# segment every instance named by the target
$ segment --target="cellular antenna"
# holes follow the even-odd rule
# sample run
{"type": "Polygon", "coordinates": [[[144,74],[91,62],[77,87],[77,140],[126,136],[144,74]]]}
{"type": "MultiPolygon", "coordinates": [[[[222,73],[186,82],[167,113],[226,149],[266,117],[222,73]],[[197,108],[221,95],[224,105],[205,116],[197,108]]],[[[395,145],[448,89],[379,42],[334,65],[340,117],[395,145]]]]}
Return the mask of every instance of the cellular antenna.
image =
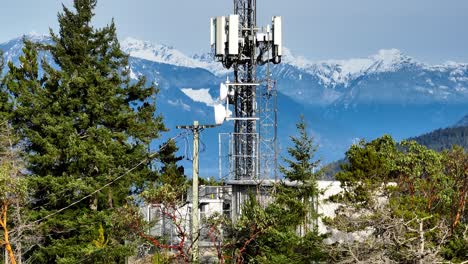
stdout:
{"type": "MultiPolygon", "coordinates": [[[[271,173],[261,171],[260,166],[264,167],[267,163],[261,164],[261,157],[271,156],[261,154],[262,149],[274,152],[274,165],[276,171],[276,104],[273,109],[262,103],[271,100],[276,103],[276,93],[270,79],[269,63],[277,64],[281,62],[282,52],[282,19],[279,15],[272,18],[272,25],[265,28],[258,28],[256,22],[257,18],[256,14],[257,8],[256,0],[234,0],[234,14],[227,16],[219,16],[211,19],[211,44],[215,60],[221,62],[225,68],[234,70],[234,81],[222,84],[220,88],[220,99],[226,102],[215,107],[216,123],[220,124],[225,120],[232,120],[234,124],[234,131],[229,135],[229,175],[228,184],[232,184],[233,196],[231,207],[232,216],[235,220],[240,212],[240,208],[252,188],[257,188],[265,180],[271,179],[271,173]],[[262,148],[262,134],[259,133],[265,120],[274,120],[271,125],[274,132],[266,132],[269,136],[268,140],[273,140],[266,148],[262,148]],[[264,79],[257,79],[257,66],[267,65],[260,70],[268,77],[264,79]],[[274,117],[264,111],[272,109],[274,117]],[[258,108],[257,98],[259,101],[262,108],[258,108]]],[[[221,177],[225,176],[220,172],[221,177]]]]}

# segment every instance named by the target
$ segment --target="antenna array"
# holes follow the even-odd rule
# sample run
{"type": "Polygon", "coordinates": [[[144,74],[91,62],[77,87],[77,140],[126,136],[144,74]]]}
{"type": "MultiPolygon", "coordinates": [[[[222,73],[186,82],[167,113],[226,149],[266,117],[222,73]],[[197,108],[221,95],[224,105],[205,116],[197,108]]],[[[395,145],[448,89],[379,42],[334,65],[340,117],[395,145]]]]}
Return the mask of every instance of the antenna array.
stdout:
{"type": "MultiPolygon", "coordinates": [[[[256,20],[257,5],[255,0],[234,0],[234,14],[227,16],[221,16],[211,19],[211,43],[215,59],[223,64],[225,68],[234,70],[234,81],[221,84],[220,91],[220,99],[226,103],[215,107],[216,122],[220,124],[225,120],[234,120],[234,130],[230,137],[230,168],[229,183],[233,185],[233,197],[236,189],[243,190],[242,185],[258,185],[259,180],[270,179],[272,172],[260,171],[260,165],[276,166],[276,91],[276,87],[270,79],[269,63],[277,64],[281,62],[282,52],[282,18],[278,16],[272,17],[272,24],[261,29],[257,27],[256,20]],[[267,65],[266,78],[257,80],[257,66],[267,65]],[[273,100],[275,109],[271,109],[271,104],[268,100],[273,100]],[[264,151],[273,151],[273,155],[259,152],[264,151]],[[257,98],[260,103],[260,110],[258,107],[257,98]],[[261,158],[265,160],[261,165],[261,158]],[[269,164],[274,160],[274,165],[269,164]],[[269,125],[272,128],[266,129],[269,125]]],[[[233,207],[239,207],[243,199],[239,198],[232,198],[239,202],[234,202],[233,207]]]]}

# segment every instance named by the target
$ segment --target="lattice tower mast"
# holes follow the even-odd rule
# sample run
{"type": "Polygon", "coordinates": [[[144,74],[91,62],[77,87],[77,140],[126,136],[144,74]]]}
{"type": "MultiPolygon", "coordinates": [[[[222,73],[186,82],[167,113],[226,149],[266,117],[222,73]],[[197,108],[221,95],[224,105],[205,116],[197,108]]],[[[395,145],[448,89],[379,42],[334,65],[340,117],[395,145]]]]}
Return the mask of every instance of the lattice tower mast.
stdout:
{"type": "Polygon", "coordinates": [[[281,58],[282,39],[281,30],[281,17],[273,17],[273,30],[268,26],[265,32],[257,28],[256,14],[257,8],[256,0],[234,0],[234,14],[227,17],[217,17],[212,19],[211,42],[215,49],[215,58],[224,64],[224,68],[234,68],[234,83],[226,83],[229,87],[226,109],[226,119],[234,121],[234,128],[232,150],[233,161],[231,165],[232,180],[252,180],[258,178],[259,166],[259,137],[257,131],[257,90],[258,86],[257,73],[257,64],[261,65],[271,62],[280,64],[281,58]],[[233,117],[228,116],[229,105],[232,105],[233,117]],[[266,54],[273,54],[267,58],[264,58],[266,54]]]}
{"type": "MultiPolygon", "coordinates": [[[[256,134],[257,120],[248,119],[256,116],[256,86],[239,86],[234,95],[234,111],[236,117],[247,118],[246,120],[240,119],[234,121],[234,133],[238,136],[234,136],[234,151],[238,154],[239,158],[235,159],[234,170],[236,180],[255,178],[258,171],[258,160],[255,152],[258,138],[254,136],[256,134]]],[[[256,83],[256,46],[255,42],[256,26],[256,0],[234,0],[234,13],[239,15],[239,26],[244,44],[240,51],[238,60],[234,64],[234,75],[236,83],[256,83]]]]}

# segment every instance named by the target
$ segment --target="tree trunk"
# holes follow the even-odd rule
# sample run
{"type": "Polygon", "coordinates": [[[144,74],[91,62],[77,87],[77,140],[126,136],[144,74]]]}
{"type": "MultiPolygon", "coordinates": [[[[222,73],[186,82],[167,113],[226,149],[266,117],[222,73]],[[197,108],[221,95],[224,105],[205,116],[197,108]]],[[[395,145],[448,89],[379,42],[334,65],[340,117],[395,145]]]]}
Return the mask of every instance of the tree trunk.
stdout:
{"type": "Polygon", "coordinates": [[[460,196],[458,203],[458,205],[456,213],[455,218],[452,224],[452,231],[454,230],[459,223],[461,218],[461,216],[463,212],[466,200],[466,192],[462,192],[462,193],[460,196]]]}
{"type": "Polygon", "coordinates": [[[419,225],[420,239],[420,243],[419,256],[420,260],[419,263],[422,264],[423,264],[423,260],[425,244],[424,231],[423,229],[424,225],[424,221],[423,219],[419,221],[419,225]]]}
{"type": "Polygon", "coordinates": [[[111,188],[109,188],[108,197],[108,204],[109,208],[111,208],[112,210],[113,206],[113,193],[111,188]]]}
{"type": "Polygon", "coordinates": [[[16,252],[17,260],[17,264],[22,264],[22,252],[21,243],[17,243],[16,246],[16,252]]]}
{"type": "Polygon", "coordinates": [[[92,199],[91,198],[90,209],[93,211],[97,211],[98,201],[97,195],[96,193],[92,199]]]}
{"type": "Polygon", "coordinates": [[[9,234],[7,226],[7,217],[8,203],[4,202],[2,205],[2,213],[0,221],[0,225],[2,226],[4,234],[4,240],[5,248],[8,253],[8,255],[11,264],[16,264],[15,256],[10,243],[9,240],[9,234]]]}

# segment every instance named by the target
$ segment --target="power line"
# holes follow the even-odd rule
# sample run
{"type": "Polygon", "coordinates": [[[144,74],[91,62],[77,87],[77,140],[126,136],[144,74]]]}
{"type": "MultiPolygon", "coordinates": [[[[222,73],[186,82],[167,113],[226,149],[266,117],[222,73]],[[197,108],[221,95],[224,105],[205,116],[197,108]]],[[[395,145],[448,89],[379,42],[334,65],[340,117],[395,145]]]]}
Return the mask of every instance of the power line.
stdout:
{"type": "Polygon", "coordinates": [[[163,145],[161,146],[157,152],[151,154],[146,158],[142,160],[137,164],[125,172],[109,182],[91,193],[68,205],[33,222],[33,224],[39,223],[40,222],[60,213],[65,210],[85,200],[95,194],[99,192],[130,173],[131,172],[140,166],[146,163],[152,159],[157,155],[166,147],[167,147],[170,142],[187,133],[188,132],[183,132],[174,137],[169,140],[163,145]]]}

